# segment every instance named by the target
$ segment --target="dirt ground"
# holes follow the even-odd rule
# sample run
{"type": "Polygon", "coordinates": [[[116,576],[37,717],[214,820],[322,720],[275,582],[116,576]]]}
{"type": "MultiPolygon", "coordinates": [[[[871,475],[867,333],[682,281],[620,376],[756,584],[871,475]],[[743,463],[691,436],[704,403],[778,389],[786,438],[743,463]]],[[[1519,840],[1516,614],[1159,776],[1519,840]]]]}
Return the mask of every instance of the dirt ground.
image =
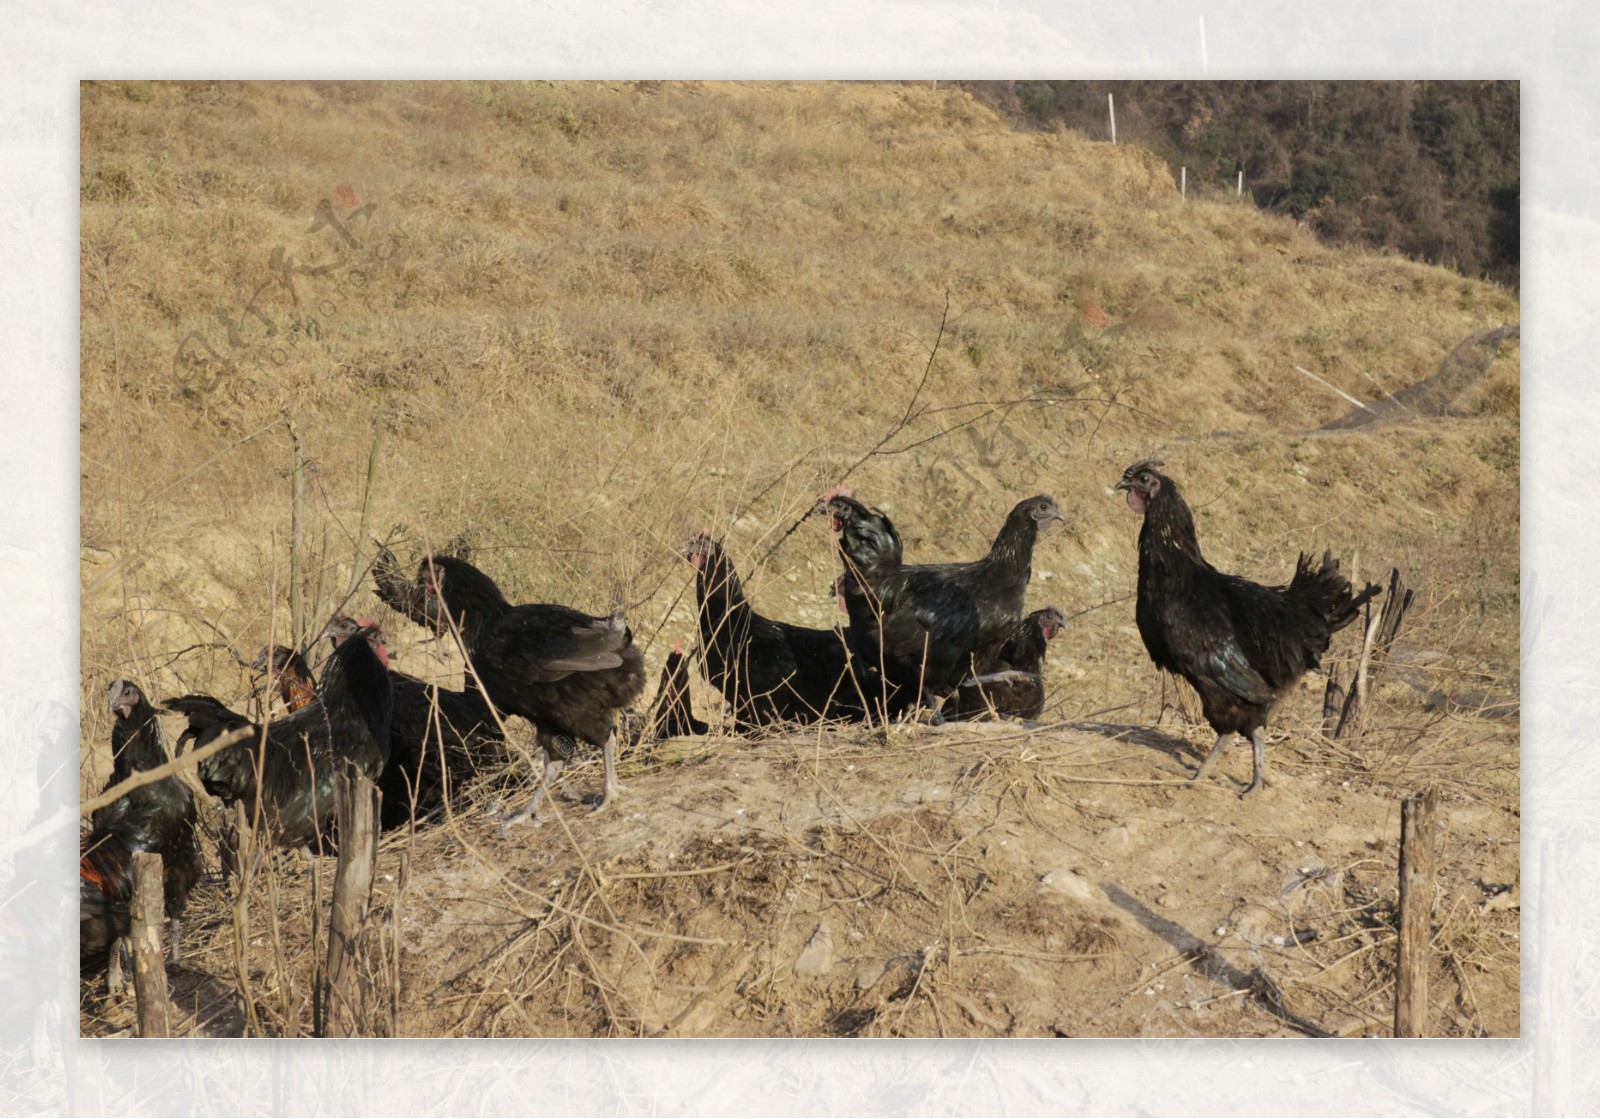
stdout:
{"type": "MultiPolygon", "coordinates": [[[[1385,1036],[1392,1025],[1398,802],[1392,783],[1374,781],[1325,740],[1291,736],[1271,744],[1272,786],[1248,799],[1235,794],[1249,770],[1248,747],[1236,744],[1203,785],[1185,780],[1211,736],[1170,708],[1156,727],[1153,703],[1138,709],[1048,722],[817,729],[750,742],[730,736],[672,740],[623,767],[628,791],[608,812],[593,816],[582,798],[598,788],[597,764],[568,771],[556,819],[507,827],[500,815],[526,787],[504,776],[471,791],[448,817],[384,840],[369,935],[372,1029],[404,1036],[1385,1036]]],[[[1518,1033],[1518,818],[1515,804],[1467,784],[1443,790],[1431,1019],[1438,1034],[1504,1037],[1518,1033]]],[[[308,860],[278,854],[261,873],[253,897],[278,899],[282,967],[271,930],[256,918],[250,960],[258,1030],[295,1031],[307,991],[289,977],[311,973],[308,860]]],[[[198,897],[192,956],[172,977],[185,1032],[232,1035],[246,1025],[226,978],[234,974],[231,911],[219,880],[198,897]]],[[[119,1033],[131,1024],[131,999],[107,1004],[94,992],[85,999],[85,1033],[119,1033]]],[[[1470,722],[1475,755],[1491,759],[1514,728],[1455,709],[1433,718],[1470,722]]],[[[1309,711],[1321,695],[1308,685],[1290,706],[1309,711]]],[[[318,887],[326,904],[333,860],[321,859],[318,887]]]]}

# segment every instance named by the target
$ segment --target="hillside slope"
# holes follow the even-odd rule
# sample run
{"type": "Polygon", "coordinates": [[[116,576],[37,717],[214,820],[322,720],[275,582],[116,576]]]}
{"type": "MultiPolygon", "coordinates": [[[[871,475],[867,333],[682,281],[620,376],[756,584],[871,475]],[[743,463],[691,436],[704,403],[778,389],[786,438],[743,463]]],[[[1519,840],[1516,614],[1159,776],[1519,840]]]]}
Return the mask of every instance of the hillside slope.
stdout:
{"type": "MultiPolygon", "coordinates": [[[[652,670],[693,627],[691,574],[676,550],[697,526],[722,534],[762,611],[811,626],[833,624],[831,541],[803,512],[839,480],[894,515],[912,559],[976,557],[1018,497],[1053,492],[1071,523],[1041,545],[1028,598],[1074,617],[1051,653],[1046,731],[910,730],[905,741],[849,731],[746,749],[727,737],[634,762],[625,815],[574,824],[578,850],[552,834],[503,842],[482,806],[514,781],[493,776],[463,802],[455,829],[409,836],[405,920],[444,922],[401,934],[402,1032],[628,1032],[663,1029],[683,1008],[659,993],[595,1012],[597,996],[640,981],[622,955],[583,962],[585,980],[509,1008],[419,994],[454,921],[442,897],[498,898],[506,881],[618,859],[641,874],[671,855],[713,867],[716,843],[844,846],[859,870],[869,949],[887,959],[941,944],[939,983],[977,1008],[958,1031],[947,1001],[863,1016],[831,968],[780,1016],[751,1019],[758,980],[792,945],[729,955],[681,983],[738,992],[688,1032],[1035,1032],[1056,1018],[983,1008],[984,971],[956,966],[975,936],[1037,954],[1096,956],[1082,1004],[1062,1032],[1157,1032],[1158,1019],[1108,1008],[1163,943],[1161,917],[1216,945],[1217,892],[1257,900],[1283,887],[1299,850],[1261,845],[1325,842],[1342,901],[1324,900],[1326,964],[1367,936],[1382,942],[1399,793],[1442,783],[1456,812],[1442,922],[1461,922],[1516,866],[1518,518],[1518,364],[1514,341],[1484,354],[1460,391],[1384,425],[1319,433],[1352,405],[1306,373],[1367,401],[1430,378],[1467,337],[1518,321],[1510,292],[1397,258],[1330,249],[1293,223],[1232,202],[1184,203],[1152,155],[1063,134],[1017,133],[958,90],[855,84],[85,84],[82,101],[83,785],[97,788],[110,768],[104,682],[132,675],[157,695],[204,688],[232,702],[251,684],[236,662],[289,629],[290,417],[306,454],[307,616],[317,620],[345,597],[358,548],[403,522],[402,552],[461,538],[514,599],[626,608],[652,670]],[[1320,679],[1284,706],[1273,763],[1289,782],[1244,809],[1225,791],[1074,783],[1083,776],[1168,782],[1207,732],[1161,711],[1165,691],[1131,627],[1137,521],[1110,489],[1125,465],[1155,453],[1186,486],[1208,559],[1265,583],[1287,580],[1297,551],[1330,547],[1372,578],[1397,565],[1419,594],[1367,736],[1355,749],[1319,738],[1320,679]],[[768,822],[792,797],[870,769],[850,815],[734,828],[715,812],[643,847],[655,806],[711,797],[732,778],[768,822]],[[954,932],[955,855],[1003,821],[1030,854],[974,864],[1013,893],[954,932]],[[1117,926],[1078,943],[1025,902],[1070,850],[1080,850],[1073,919],[1117,926]],[[1136,817],[1174,844],[1198,821],[1196,801],[1232,852],[1145,852],[1136,817]],[[866,886],[888,847],[909,867],[918,917],[866,886]],[[960,797],[961,773],[984,758],[1012,784],[960,797]],[[917,928],[903,944],[881,930],[903,919],[917,928]]],[[[1441,1033],[1516,1033],[1515,910],[1477,916],[1436,994],[1441,1033]]],[[[1382,1013],[1386,974],[1364,971],[1299,1013],[1333,1028],[1382,1013]]],[[[582,898],[634,929],[682,899],[602,875],[582,898]]],[[[402,667],[459,680],[459,662],[389,615],[402,667]]],[[[494,957],[529,984],[553,963],[549,937],[513,933],[494,957]]],[[[772,916],[759,905],[678,934],[753,945],[772,916]]],[[[846,889],[796,893],[783,937],[808,936],[846,889]]],[[[1285,1028],[1257,999],[1254,1011],[1187,1027],[1203,1034],[1285,1028]]],[[[231,976],[223,898],[217,909],[204,974],[231,976]]],[[[298,1029],[293,996],[257,993],[272,1031],[298,1029]]],[[[783,899],[796,865],[773,855],[760,887],[783,899]]],[[[286,867],[282,887],[305,916],[304,875],[286,867]]],[[[117,1029],[117,1009],[91,1006],[85,1028],[117,1029]]],[[[456,946],[505,931],[488,917],[456,946]]],[[[699,712],[717,716],[710,689],[696,681],[699,712]]],[[[1061,981],[1048,967],[1016,989],[1061,981]]],[[[351,605],[379,612],[365,585],[351,605]]]]}

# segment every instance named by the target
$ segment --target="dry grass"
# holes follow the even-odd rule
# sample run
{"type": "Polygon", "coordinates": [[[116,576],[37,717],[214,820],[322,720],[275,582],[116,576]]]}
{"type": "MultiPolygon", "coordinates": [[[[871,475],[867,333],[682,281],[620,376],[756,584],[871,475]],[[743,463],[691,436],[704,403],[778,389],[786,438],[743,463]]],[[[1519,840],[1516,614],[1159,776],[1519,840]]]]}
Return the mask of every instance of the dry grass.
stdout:
{"type": "MultiPolygon", "coordinates": [[[[1051,653],[1048,722],[1116,720],[1132,730],[1093,733],[1110,753],[1054,765],[1051,746],[993,757],[974,781],[1030,830],[1098,795],[1170,799],[1161,754],[1134,741],[1157,715],[1159,686],[1131,627],[1135,521],[1107,488],[1129,460],[1160,452],[1191,499],[1208,559],[1265,582],[1287,578],[1296,550],[1330,547],[1372,578],[1398,565],[1419,594],[1366,739],[1355,749],[1314,734],[1309,694],[1286,706],[1276,764],[1308,780],[1378,799],[1440,782],[1468,803],[1515,809],[1518,690],[1518,362],[1511,346],[1450,410],[1372,431],[1308,435],[1349,407],[1292,370],[1296,364],[1367,400],[1429,377],[1464,337],[1519,316],[1511,293],[1400,259],[1327,248],[1290,223],[1226,201],[1180,203],[1164,169],[1146,154],[1061,134],[1017,134],[959,92],[879,85],[90,83],[82,98],[83,788],[97,792],[109,768],[105,681],[127,674],[158,696],[199,689],[242,702],[253,683],[235,661],[288,631],[289,416],[307,445],[311,618],[326,617],[373,549],[358,534],[373,430],[383,432],[371,525],[405,524],[402,552],[464,536],[514,600],[626,607],[654,671],[675,639],[693,637],[692,584],[676,548],[700,525],[724,537],[759,609],[789,621],[832,624],[830,541],[814,523],[786,530],[915,404],[906,426],[848,480],[895,517],[915,558],[977,556],[1015,499],[1051,491],[1072,523],[1041,550],[1029,599],[1078,616],[1051,653]],[[269,263],[278,248],[297,266],[292,293],[269,263]],[[359,246],[316,217],[324,198],[359,246]]],[[[503,928],[500,957],[426,969],[462,977],[373,1028],[469,1033],[718,1031],[856,1033],[1007,1032],[1056,1020],[982,1001],[1000,955],[973,955],[986,922],[1026,931],[1040,922],[1020,868],[1008,904],[962,900],[971,817],[908,812],[724,841],[754,851],[725,870],[647,879],[643,853],[592,876],[576,832],[542,829],[536,851],[499,839],[473,806],[518,793],[516,770],[488,776],[444,826],[404,838],[411,873],[397,948],[373,934],[378,986],[416,966],[403,949],[407,913],[503,928]],[[800,882],[838,898],[894,881],[896,934],[907,981],[794,998],[777,949],[695,924],[751,895],[758,875],[769,906],[800,882]],[[531,892],[492,875],[457,899],[428,876],[463,856],[563,882],[531,892]]],[[[251,954],[251,1005],[263,1032],[303,1032],[310,946],[308,873],[272,860],[250,890],[254,929],[278,913],[282,959],[251,954]]],[[[918,746],[820,730],[758,756],[798,789],[918,746]]],[[[1049,982],[1127,952],[1133,919],[1120,910],[1000,947],[1050,956],[1049,982]]],[[[718,738],[634,763],[634,780],[687,798],[738,750],[718,738]]],[[[395,622],[401,668],[459,682],[459,659],[395,622]]],[[[1487,957],[1516,972],[1503,934],[1464,926],[1448,951],[1466,976],[1487,957]]],[[[239,998],[219,923],[193,967],[221,1003],[239,998]]],[[[1252,1018],[1208,1018],[1209,1027],[1268,1031],[1277,1020],[1251,995],[1252,1018]]],[[[690,843],[676,859],[699,870],[730,860],[690,843]]],[[[1338,996],[1369,1011],[1382,980],[1338,996]]],[[[214,883],[201,908],[220,917],[232,900],[214,883]]],[[[696,709],[715,720],[720,707],[697,679],[696,709]]],[[[400,878],[393,839],[380,869],[400,878]]],[[[352,605],[377,612],[365,586],[352,605]]]]}

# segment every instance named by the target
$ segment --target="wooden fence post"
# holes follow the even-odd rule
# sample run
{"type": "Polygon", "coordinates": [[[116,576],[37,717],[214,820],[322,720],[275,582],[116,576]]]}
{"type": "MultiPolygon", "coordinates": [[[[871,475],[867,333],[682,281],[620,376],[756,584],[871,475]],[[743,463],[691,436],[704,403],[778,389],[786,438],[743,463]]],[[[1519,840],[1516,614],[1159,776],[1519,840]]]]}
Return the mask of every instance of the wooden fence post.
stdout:
{"type": "Polygon", "coordinates": [[[336,778],[335,797],[338,832],[338,853],[330,918],[324,1006],[323,1036],[359,1036],[365,1025],[365,997],[359,949],[374,877],[378,836],[378,791],[370,779],[348,768],[336,778]]]}
{"type": "Polygon", "coordinates": [[[130,904],[130,939],[132,943],[138,1036],[145,1038],[170,1037],[169,1006],[165,956],[161,944],[161,928],[164,917],[164,878],[162,858],[159,853],[140,851],[132,855],[133,888],[130,904]]]}
{"type": "Polygon", "coordinates": [[[1437,788],[1429,788],[1425,793],[1409,796],[1402,801],[1399,865],[1398,956],[1394,1037],[1424,1037],[1426,1026],[1431,914],[1434,894],[1434,817],[1438,800],[1437,788]]]}

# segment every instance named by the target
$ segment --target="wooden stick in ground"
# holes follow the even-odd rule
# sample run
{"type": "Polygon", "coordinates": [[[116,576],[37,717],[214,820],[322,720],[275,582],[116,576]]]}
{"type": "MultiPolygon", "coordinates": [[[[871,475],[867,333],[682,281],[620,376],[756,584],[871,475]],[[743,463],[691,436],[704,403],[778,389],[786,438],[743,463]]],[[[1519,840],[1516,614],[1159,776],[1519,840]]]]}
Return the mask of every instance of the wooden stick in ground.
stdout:
{"type": "MultiPolygon", "coordinates": [[[[1339,658],[1328,667],[1324,695],[1322,733],[1329,738],[1338,738],[1344,719],[1344,715],[1349,699],[1349,685],[1345,679],[1345,673],[1350,670],[1343,657],[1339,658]]],[[[1360,573],[1360,551],[1358,547],[1353,553],[1348,568],[1348,574],[1352,587],[1361,586],[1360,573]]]]}
{"type": "Polygon", "coordinates": [[[1430,922],[1433,900],[1433,827],[1438,798],[1437,788],[1431,788],[1424,793],[1412,795],[1402,802],[1399,866],[1399,932],[1394,1037],[1425,1037],[1429,962],[1430,922]]]}
{"type": "Polygon", "coordinates": [[[170,1037],[169,1003],[165,960],[161,940],[161,928],[164,918],[163,863],[159,853],[140,851],[132,855],[133,890],[130,902],[130,933],[133,955],[138,1037],[170,1037]]]}
{"type": "Polygon", "coordinates": [[[359,1036],[363,1027],[360,1011],[365,1002],[360,990],[359,941],[369,905],[376,861],[378,834],[378,793],[371,780],[349,770],[337,776],[335,788],[336,817],[338,824],[338,856],[329,929],[325,1036],[359,1036]]]}
{"type": "Polygon", "coordinates": [[[1378,673],[1386,661],[1389,650],[1397,635],[1403,617],[1413,598],[1413,592],[1405,587],[1397,569],[1392,569],[1388,589],[1380,611],[1374,614],[1369,603],[1368,622],[1358,665],[1339,724],[1334,733],[1335,738],[1356,740],[1360,738],[1363,730],[1368,700],[1375,686],[1378,673]]]}
{"type": "Polygon", "coordinates": [[[1366,701],[1370,686],[1369,666],[1377,632],[1382,620],[1381,611],[1374,611],[1369,603],[1367,607],[1368,622],[1365,628],[1363,642],[1343,712],[1335,732],[1335,738],[1359,740],[1364,724],[1366,701]]]}
{"type": "Polygon", "coordinates": [[[1380,657],[1386,659],[1390,648],[1395,640],[1402,620],[1414,597],[1414,591],[1405,586],[1397,569],[1391,569],[1389,585],[1381,618],[1375,647],[1380,657]]]}

